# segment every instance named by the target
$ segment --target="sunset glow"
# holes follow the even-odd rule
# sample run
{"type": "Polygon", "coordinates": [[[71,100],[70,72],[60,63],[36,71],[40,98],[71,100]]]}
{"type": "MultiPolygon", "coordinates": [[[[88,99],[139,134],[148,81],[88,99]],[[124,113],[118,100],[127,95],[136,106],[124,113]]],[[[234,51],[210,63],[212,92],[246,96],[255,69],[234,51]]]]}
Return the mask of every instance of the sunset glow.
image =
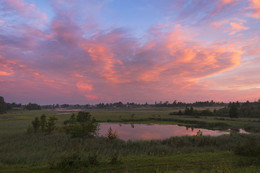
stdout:
{"type": "Polygon", "coordinates": [[[165,0],[161,1],[153,0],[87,0],[48,0],[44,1],[26,0],[0,0],[0,94],[8,102],[50,104],[61,103],[78,104],[92,104],[102,102],[121,102],[153,103],[157,101],[172,101],[176,100],[186,102],[214,100],[227,102],[232,101],[254,101],[260,99],[260,0],[218,0],[214,1],[192,0],[165,0]]]}

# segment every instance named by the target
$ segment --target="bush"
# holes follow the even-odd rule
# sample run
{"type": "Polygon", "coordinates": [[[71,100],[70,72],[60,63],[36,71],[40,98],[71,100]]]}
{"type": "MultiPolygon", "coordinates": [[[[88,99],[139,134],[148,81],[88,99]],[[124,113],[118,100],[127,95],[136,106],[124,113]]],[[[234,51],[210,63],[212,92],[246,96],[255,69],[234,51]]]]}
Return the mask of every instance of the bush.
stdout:
{"type": "Polygon", "coordinates": [[[29,125],[27,128],[27,133],[30,134],[34,132],[34,129],[32,125],[29,125]]]}
{"type": "Polygon", "coordinates": [[[46,134],[50,134],[55,130],[56,126],[56,122],[57,118],[54,116],[48,118],[48,121],[46,121],[46,117],[44,114],[40,117],[40,121],[38,117],[35,118],[33,122],[32,120],[32,126],[30,126],[28,127],[27,132],[31,132],[32,130],[32,128],[35,133],[39,131],[40,130],[46,134]]]}
{"type": "Polygon", "coordinates": [[[5,113],[7,109],[7,104],[5,102],[3,97],[1,95],[0,98],[0,114],[3,113],[5,113]]]}
{"type": "Polygon", "coordinates": [[[42,115],[40,118],[40,125],[41,131],[45,131],[47,124],[46,116],[47,115],[43,114],[42,115]]]}
{"type": "Polygon", "coordinates": [[[74,114],[72,114],[69,120],[64,121],[65,128],[65,132],[73,137],[92,137],[96,135],[98,128],[98,124],[95,119],[96,118],[91,117],[91,114],[88,112],[79,112],[76,118],[74,114]]]}
{"type": "Polygon", "coordinates": [[[106,136],[108,140],[113,140],[118,138],[118,136],[115,130],[114,133],[111,127],[110,127],[106,136]]]}
{"type": "Polygon", "coordinates": [[[88,163],[86,161],[82,160],[82,159],[78,153],[75,153],[71,154],[61,158],[58,162],[56,166],[57,168],[65,170],[63,169],[72,169],[76,168],[87,167],[88,165],[88,163]]]}
{"type": "Polygon", "coordinates": [[[48,118],[48,122],[46,124],[46,130],[43,131],[47,134],[48,134],[52,133],[55,129],[56,128],[55,124],[56,126],[56,122],[54,122],[58,119],[57,118],[53,116],[48,118]]]}
{"type": "Polygon", "coordinates": [[[259,143],[260,141],[250,137],[248,137],[248,139],[244,142],[238,144],[234,149],[235,154],[239,155],[250,156],[258,156],[259,158],[260,154],[260,143],[259,143]]]}
{"type": "Polygon", "coordinates": [[[26,108],[24,109],[31,110],[40,110],[41,109],[40,105],[34,103],[30,103],[24,107],[26,108]]]}
{"type": "Polygon", "coordinates": [[[32,120],[32,127],[33,125],[34,132],[38,132],[38,131],[40,127],[40,122],[38,117],[37,116],[33,122],[32,120]]]}

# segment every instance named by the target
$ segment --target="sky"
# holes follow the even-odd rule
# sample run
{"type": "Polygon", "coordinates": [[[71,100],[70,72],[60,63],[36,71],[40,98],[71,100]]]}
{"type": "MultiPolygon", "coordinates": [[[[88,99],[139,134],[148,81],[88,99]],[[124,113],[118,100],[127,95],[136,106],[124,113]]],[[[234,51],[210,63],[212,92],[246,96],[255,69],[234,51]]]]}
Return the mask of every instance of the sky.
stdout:
{"type": "Polygon", "coordinates": [[[123,102],[152,103],[160,101],[167,101],[171,102],[175,100],[185,102],[205,101],[210,100],[227,102],[232,101],[257,101],[260,97],[260,0],[118,0],[0,0],[0,96],[4,97],[6,102],[26,103],[31,102],[41,104],[93,104],[103,102],[123,102]]]}

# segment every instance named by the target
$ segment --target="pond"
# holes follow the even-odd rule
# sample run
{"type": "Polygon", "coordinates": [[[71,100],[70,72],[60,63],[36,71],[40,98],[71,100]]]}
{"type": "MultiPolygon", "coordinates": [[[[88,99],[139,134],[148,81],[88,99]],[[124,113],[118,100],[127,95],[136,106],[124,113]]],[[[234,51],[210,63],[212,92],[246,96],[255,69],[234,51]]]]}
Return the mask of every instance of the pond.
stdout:
{"type": "Polygon", "coordinates": [[[100,123],[99,129],[100,127],[99,134],[100,136],[104,136],[108,133],[108,129],[111,127],[114,132],[115,130],[119,138],[126,141],[129,140],[141,140],[164,139],[175,136],[186,136],[184,135],[192,136],[197,135],[198,131],[201,131],[203,136],[209,135],[212,136],[217,136],[226,134],[230,133],[225,131],[211,130],[199,128],[189,128],[184,126],[159,124],[130,124],[110,123],[100,123]]]}

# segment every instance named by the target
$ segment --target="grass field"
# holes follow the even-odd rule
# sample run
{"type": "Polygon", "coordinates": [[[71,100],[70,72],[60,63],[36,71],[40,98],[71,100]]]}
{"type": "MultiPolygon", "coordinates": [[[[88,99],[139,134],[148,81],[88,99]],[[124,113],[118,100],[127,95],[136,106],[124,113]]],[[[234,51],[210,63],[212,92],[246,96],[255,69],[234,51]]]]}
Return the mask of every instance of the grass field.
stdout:
{"type": "Polygon", "coordinates": [[[0,172],[107,172],[226,172],[260,172],[259,152],[260,134],[259,136],[260,121],[256,118],[240,118],[234,119],[219,117],[205,117],[173,116],[168,114],[174,110],[169,108],[158,108],[153,109],[131,109],[125,110],[121,109],[107,110],[88,110],[100,122],[107,122],[107,121],[120,122],[175,124],[186,125],[199,127],[201,125],[209,124],[209,126],[216,125],[210,128],[223,128],[218,125],[225,124],[225,128],[243,128],[250,127],[252,134],[248,135],[236,134],[214,137],[205,136],[199,137],[194,136],[174,137],[165,140],[141,141],[127,141],[117,140],[109,141],[104,138],[91,138],[87,139],[71,138],[67,135],[58,131],[62,131],[63,121],[70,117],[72,111],[59,111],[51,110],[29,111],[19,110],[0,115],[0,172]],[[35,117],[44,114],[48,116],[55,115],[58,119],[57,125],[58,129],[55,133],[50,135],[38,134],[27,134],[26,131],[28,126],[35,117]]]}
{"type": "Polygon", "coordinates": [[[9,166],[11,165],[0,165],[0,168],[5,172],[70,172],[133,172],[165,172],[172,173],[170,172],[189,173],[199,173],[203,172],[208,173],[222,172],[233,173],[256,173],[260,171],[259,166],[252,165],[252,163],[256,162],[255,158],[242,157],[238,157],[230,152],[219,152],[217,153],[201,153],[181,154],[177,154],[169,156],[152,156],[130,157],[125,157],[120,160],[121,163],[115,164],[114,165],[110,164],[108,160],[103,159],[98,165],[93,165],[88,167],[82,168],[76,168],[68,170],[64,170],[50,169],[49,164],[20,164],[9,166]]]}

